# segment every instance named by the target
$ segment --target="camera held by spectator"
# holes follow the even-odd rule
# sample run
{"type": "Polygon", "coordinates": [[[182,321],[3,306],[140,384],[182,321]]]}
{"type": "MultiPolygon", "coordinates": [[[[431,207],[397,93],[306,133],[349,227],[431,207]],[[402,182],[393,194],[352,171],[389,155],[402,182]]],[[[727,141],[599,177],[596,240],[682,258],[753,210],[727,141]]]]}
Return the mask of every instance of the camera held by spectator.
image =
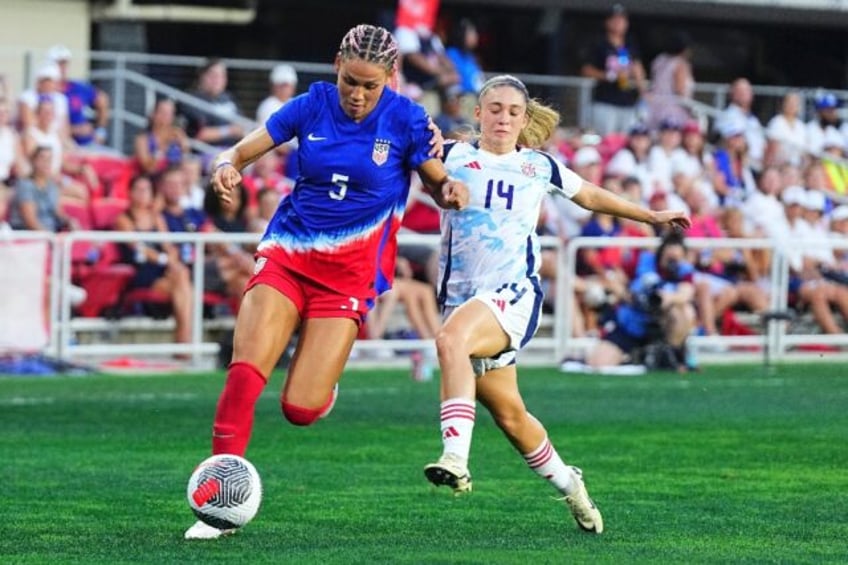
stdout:
{"type": "Polygon", "coordinates": [[[620,304],[605,325],[605,330],[602,340],[589,354],[587,362],[591,367],[600,368],[629,362],[644,363],[648,368],[684,371],[694,369],[686,351],[686,339],[694,326],[695,314],[693,305],[694,287],[692,282],[694,267],[685,261],[686,250],[682,236],[676,232],[666,235],[654,255],[644,254],[647,260],[641,258],[636,278],[631,285],[629,299],[620,304]]]}

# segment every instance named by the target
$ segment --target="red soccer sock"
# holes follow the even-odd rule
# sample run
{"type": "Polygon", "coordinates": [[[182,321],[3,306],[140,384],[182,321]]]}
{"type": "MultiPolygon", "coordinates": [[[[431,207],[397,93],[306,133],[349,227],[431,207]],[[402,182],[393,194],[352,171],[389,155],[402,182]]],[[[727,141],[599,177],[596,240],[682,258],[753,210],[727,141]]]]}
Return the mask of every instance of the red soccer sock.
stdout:
{"type": "Polygon", "coordinates": [[[255,405],[266,384],[266,379],[254,365],[244,362],[235,362],[230,364],[224,389],[219,399],[213,426],[212,451],[215,455],[225,453],[243,456],[251,436],[255,405]]]}

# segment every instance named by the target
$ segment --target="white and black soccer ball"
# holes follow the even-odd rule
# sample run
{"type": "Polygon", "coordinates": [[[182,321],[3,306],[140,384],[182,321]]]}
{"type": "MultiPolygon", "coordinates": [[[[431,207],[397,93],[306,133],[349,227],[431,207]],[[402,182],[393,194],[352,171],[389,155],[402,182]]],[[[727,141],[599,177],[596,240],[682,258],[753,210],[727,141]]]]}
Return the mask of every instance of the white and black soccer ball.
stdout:
{"type": "Polygon", "coordinates": [[[250,462],[240,456],[229,454],[220,454],[211,457],[199,464],[190,477],[187,488],[187,499],[194,514],[203,522],[218,529],[231,529],[243,527],[257,514],[262,498],[262,489],[260,477],[255,468],[250,462]]]}

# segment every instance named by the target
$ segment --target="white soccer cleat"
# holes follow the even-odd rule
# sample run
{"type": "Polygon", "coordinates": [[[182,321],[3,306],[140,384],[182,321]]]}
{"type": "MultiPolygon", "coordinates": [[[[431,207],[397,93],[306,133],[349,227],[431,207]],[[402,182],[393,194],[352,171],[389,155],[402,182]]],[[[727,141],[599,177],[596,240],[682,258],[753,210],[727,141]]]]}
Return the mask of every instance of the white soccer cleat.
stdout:
{"type": "Polygon", "coordinates": [[[599,534],[603,532],[603,520],[601,514],[589,496],[584,484],[582,476],[582,471],[576,467],[571,467],[576,477],[577,490],[573,493],[564,497],[563,499],[569,508],[578,526],[584,531],[599,534]]]}
{"type": "Polygon", "coordinates": [[[184,538],[187,540],[204,539],[217,539],[221,537],[230,535],[234,533],[236,529],[220,529],[210,526],[202,521],[198,521],[185,531],[184,538]]]}
{"type": "Polygon", "coordinates": [[[339,392],[339,387],[338,383],[336,383],[331,393],[331,397],[327,405],[321,412],[319,415],[319,418],[324,418],[328,416],[332,410],[337,400],[339,392]]]}
{"type": "Polygon", "coordinates": [[[453,454],[449,453],[441,456],[437,462],[426,465],[424,469],[424,473],[427,479],[436,486],[440,486],[445,485],[451,487],[456,495],[466,493],[472,491],[472,483],[470,474],[467,468],[466,462],[461,458],[453,454]]]}

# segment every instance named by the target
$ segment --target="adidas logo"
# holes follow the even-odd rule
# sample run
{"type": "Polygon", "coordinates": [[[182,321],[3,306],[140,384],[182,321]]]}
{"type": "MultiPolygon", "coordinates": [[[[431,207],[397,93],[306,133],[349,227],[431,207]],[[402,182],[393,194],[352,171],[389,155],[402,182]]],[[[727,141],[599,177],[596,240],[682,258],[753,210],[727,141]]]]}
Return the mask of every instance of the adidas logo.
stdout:
{"type": "Polygon", "coordinates": [[[459,437],[459,433],[454,426],[449,426],[444,430],[443,435],[443,439],[447,439],[453,437],[459,437]]]}
{"type": "Polygon", "coordinates": [[[464,165],[464,167],[471,168],[477,170],[481,170],[482,168],[478,161],[473,161],[464,165]]]}
{"type": "Polygon", "coordinates": [[[492,299],[496,306],[503,312],[505,308],[506,303],[504,299],[492,299]]]}

